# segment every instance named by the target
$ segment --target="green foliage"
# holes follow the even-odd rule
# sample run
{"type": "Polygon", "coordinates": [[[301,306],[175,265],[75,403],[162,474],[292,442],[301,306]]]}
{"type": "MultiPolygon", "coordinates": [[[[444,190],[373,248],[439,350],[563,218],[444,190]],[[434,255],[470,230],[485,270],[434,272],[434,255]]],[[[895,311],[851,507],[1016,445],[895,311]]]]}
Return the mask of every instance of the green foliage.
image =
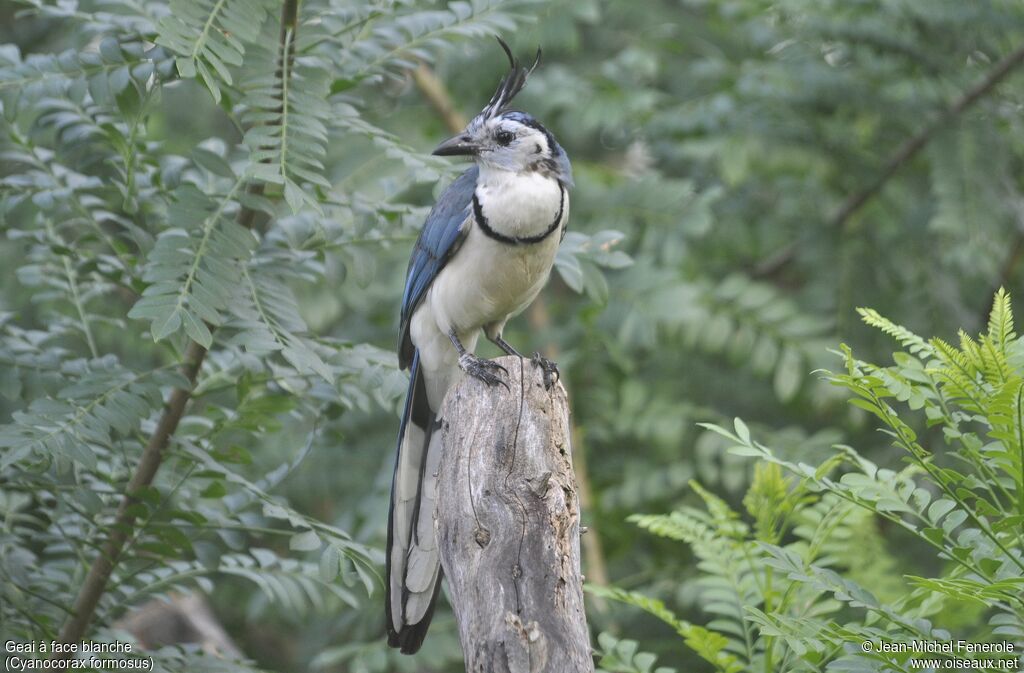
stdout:
{"type": "MultiPolygon", "coordinates": [[[[84,638],[124,638],[118,620],[145,601],[183,591],[200,591],[251,618],[302,624],[348,614],[349,643],[366,631],[351,624],[378,605],[381,555],[352,518],[323,511],[287,490],[314,453],[339,441],[338,418],[392,413],[405,384],[392,355],[356,332],[315,336],[309,320],[324,326],[308,296],[312,288],[342,285],[332,260],[373,275],[364,243],[386,251],[391,241],[410,241],[424,213],[421,195],[406,203],[388,184],[439,179],[442,165],[378,126],[365,102],[394,99],[375,75],[398,71],[446,46],[451,37],[514,27],[511,2],[460,4],[439,12],[426,1],[361,5],[358,11],[330,2],[288,3],[176,1],[106,6],[30,3],[29,17],[58,23],[65,38],[92,34],[49,53],[29,53],[9,44],[0,49],[0,100],[4,119],[1,217],[8,237],[1,250],[18,291],[5,295],[0,334],[5,423],[0,429],[0,613],[8,639],[55,640],[106,539],[128,532],[84,638]],[[328,147],[362,149],[366,136],[387,147],[385,175],[337,187],[338,157],[329,157],[328,147]],[[138,481],[139,462],[155,445],[163,457],[152,483],[138,481]],[[198,344],[206,357],[193,382],[183,353],[195,353],[198,344]],[[187,393],[184,415],[168,424],[175,397],[187,393]],[[179,121],[205,119],[199,138],[179,121]]],[[[256,670],[257,662],[216,660],[188,647],[155,651],[161,670],[256,670]]],[[[448,663],[458,651],[452,634],[439,636],[435,662],[448,663]]],[[[344,661],[326,639],[305,660],[344,661]]]]}
{"type": "Polygon", "coordinates": [[[13,413],[13,422],[0,430],[0,447],[7,448],[0,463],[5,469],[21,461],[45,464],[54,459],[74,462],[94,470],[106,449],[112,445],[114,437],[129,437],[138,430],[152,407],[161,405],[160,385],[182,385],[181,379],[172,373],[158,370],[137,374],[120,366],[116,359],[109,356],[90,361],[81,359],[65,362],[60,369],[62,375],[73,382],[53,394],[35,398],[26,410],[13,413]]]}
{"type": "Polygon", "coordinates": [[[521,350],[555,354],[572,399],[577,470],[589,488],[583,573],[659,602],[675,621],[587,599],[594,633],[645,634],[642,647],[604,635],[595,641],[604,670],[714,670],[681,640],[674,623],[685,623],[702,654],[786,670],[875,670],[891,665],[844,649],[865,629],[912,632],[890,620],[913,615],[962,638],[1022,638],[1014,601],[1017,568],[987,533],[1016,555],[1019,516],[1018,341],[1007,332],[1008,299],[984,339],[956,337],[957,325],[973,335],[985,320],[978,299],[1021,284],[1022,79],[1016,70],[948,122],[840,227],[833,218],[843,202],[884,175],[889,157],[1024,41],[1024,9],[1008,0],[777,1],[631,0],[305,0],[282,32],[281,3],[243,0],[20,0],[0,5],[0,303],[0,619],[18,637],[55,635],[172,391],[184,385],[178,366],[192,338],[211,346],[154,483],[133,509],[140,532],[119,563],[90,635],[107,638],[120,615],[172,588],[202,591],[247,658],[232,664],[187,647],[159,649],[157,666],[169,670],[460,671],[455,624],[443,601],[421,655],[408,658],[385,648],[376,579],[381,565],[398,400],[406,384],[392,350],[407,253],[431,203],[461,167],[428,153],[450,130],[419,88],[413,69],[429,63],[465,118],[480,108],[507,66],[491,36],[501,34],[523,58],[541,45],[544,59],[517,101],[556,135],[574,164],[570,227],[539,305],[508,325],[506,337],[521,350]],[[810,372],[830,366],[829,348],[844,341],[866,362],[888,361],[890,338],[855,321],[857,304],[878,308],[862,315],[901,344],[895,367],[856,366],[867,398],[810,372]],[[782,472],[741,454],[755,449],[696,423],[727,427],[739,415],[782,472]],[[799,595],[834,611],[810,617],[797,609],[799,595]],[[631,511],[684,513],[627,521],[631,511]]]}
{"type": "Polygon", "coordinates": [[[657,657],[653,654],[645,652],[638,652],[638,642],[624,639],[618,639],[605,631],[598,635],[598,647],[596,651],[599,669],[603,673],[675,673],[675,669],[667,667],[654,667],[657,657]]]}
{"type": "Polygon", "coordinates": [[[231,69],[242,65],[247,45],[254,43],[260,35],[261,27],[267,16],[268,2],[261,0],[243,2],[238,0],[170,0],[168,13],[159,24],[157,42],[177,53],[176,65],[181,78],[194,78],[198,75],[219,104],[221,97],[221,83],[230,86],[233,82],[231,69]]]}
{"type": "Polygon", "coordinates": [[[225,193],[211,197],[192,185],[185,184],[174,193],[168,212],[168,220],[182,226],[161,231],[149,255],[142,279],[147,284],[140,300],[132,308],[127,317],[151,320],[152,337],[157,340],[167,338],[182,329],[189,337],[209,349],[214,339],[207,323],[217,327],[224,322],[223,313],[229,303],[233,288],[242,283],[244,266],[257,242],[247,229],[229,220],[226,211],[244,185],[239,177],[225,193]]]}
{"type": "Polygon", "coordinates": [[[857,360],[846,345],[842,351],[846,372],[825,374],[828,381],[852,394],[851,404],[874,415],[908,462],[900,471],[880,467],[847,446],[820,466],[786,460],[753,438],[746,424],[737,418],[732,431],[711,424],[707,427],[730,440],[733,454],[760,458],[744,503],[755,525],[749,526],[720,499],[693,483],[706,508],[683,507],[668,515],[636,516],[631,520],[654,534],[686,543],[700,561],[696,584],[703,610],[713,617],[697,642],[660,601],[616,589],[597,589],[597,593],[644,609],[673,626],[697,654],[719,671],[790,670],[914,670],[909,654],[860,650],[861,642],[910,643],[923,640],[989,642],[1000,633],[1019,632],[1024,554],[1021,549],[1022,463],[1020,396],[1024,386],[1024,364],[1017,355],[1024,342],[1016,335],[1009,295],[1001,289],[996,295],[986,332],[975,339],[961,332],[961,349],[937,339],[926,341],[868,309],[861,312],[866,322],[895,337],[904,349],[893,354],[894,365],[884,367],[857,360]],[[883,522],[896,527],[943,562],[937,575],[905,574],[905,581],[894,584],[885,574],[894,572],[879,531],[883,522]],[[983,618],[956,635],[942,625],[942,606],[975,604],[983,618]],[[867,546],[876,576],[856,578],[867,546]],[[926,442],[911,425],[919,425],[922,416],[926,427],[942,428],[926,442]],[[889,600],[877,597],[878,588],[893,594],[889,600]],[[947,450],[929,448],[945,440],[947,450]],[[735,658],[722,660],[722,652],[735,653],[735,658]]]}
{"type": "Polygon", "coordinates": [[[295,32],[287,30],[280,54],[269,52],[264,56],[262,70],[246,84],[245,113],[243,119],[248,127],[244,141],[252,149],[253,178],[282,187],[286,201],[296,212],[305,206],[318,209],[319,200],[303,187],[304,183],[330,189],[331,185],[323,174],[328,137],[327,122],[331,109],[327,99],[330,84],[327,63],[311,54],[296,58],[293,52],[298,51],[295,32]]]}

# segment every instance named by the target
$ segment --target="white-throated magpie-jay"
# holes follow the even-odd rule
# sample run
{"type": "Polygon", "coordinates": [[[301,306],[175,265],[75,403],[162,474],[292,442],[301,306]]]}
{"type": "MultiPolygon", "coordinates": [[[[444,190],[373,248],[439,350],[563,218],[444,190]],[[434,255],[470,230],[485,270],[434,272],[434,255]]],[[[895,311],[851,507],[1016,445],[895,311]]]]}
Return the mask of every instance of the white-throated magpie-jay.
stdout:
{"type": "MultiPolygon", "coordinates": [[[[527,113],[506,109],[540,60],[540,49],[531,68],[523,67],[499,38],[512,67],[490,100],[461,133],[442,143],[433,154],[471,156],[476,163],[445,190],[428,216],[411,256],[402,304],[399,351],[400,367],[410,367],[411,377],[401,424],[388,521],[386,614],[389,644],[411,654],[419,649],[429,626],[442,577],[433,520],[436,480],[442,451],[438,415],[446,391],[465,373],[491,385],[502,384],[502,366],[473,354],[480,331],[506,353],[519,355],[501,336],[507,320],[525,309],[545,285],[569,217],[570,162],[550,132],[527,113]]],[[[545,382],[558,372],[553,363],[535,354],[534,359],[545,369],[545,382]]]]}

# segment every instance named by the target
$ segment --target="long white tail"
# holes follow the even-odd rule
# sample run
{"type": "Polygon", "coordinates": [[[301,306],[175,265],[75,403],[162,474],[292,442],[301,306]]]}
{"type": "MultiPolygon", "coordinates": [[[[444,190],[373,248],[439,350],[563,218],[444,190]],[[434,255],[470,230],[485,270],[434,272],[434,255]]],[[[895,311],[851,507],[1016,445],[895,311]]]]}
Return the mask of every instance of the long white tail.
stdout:
{"type": "Polygon", "coordinates": [[[399,436],[399,443],[391,494],[386,555],[387,588],[386,593],[387,626],[389,645],[401,648],[402,653],[414,653],[420,648],[432,618],[442,575],[433,521],[437,475],[441,454],[441,433],[436,423],[436,415],[429,405],[418,350],[412,361],[410,383],[399,436]]]}

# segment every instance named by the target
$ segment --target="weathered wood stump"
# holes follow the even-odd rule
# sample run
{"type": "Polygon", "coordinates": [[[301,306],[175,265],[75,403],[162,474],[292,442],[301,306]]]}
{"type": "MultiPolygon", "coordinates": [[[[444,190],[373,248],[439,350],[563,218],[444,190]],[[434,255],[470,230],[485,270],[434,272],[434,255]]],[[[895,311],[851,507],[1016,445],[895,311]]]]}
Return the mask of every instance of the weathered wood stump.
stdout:
{"type": "Polygon", "coordinates": [[[508,371],[509,390],[467,378],[448,393],[442,411],[445,452],[441,461],[435,513],[442,566],[447,579],[465,658],[467,673],[590,673],[594,668],[584,610],[580,564],[580,511],[571,459],[569,411],[566,393],[560,383],[546,391],[541,368],[511,355],[498,360],[508,371]]]}

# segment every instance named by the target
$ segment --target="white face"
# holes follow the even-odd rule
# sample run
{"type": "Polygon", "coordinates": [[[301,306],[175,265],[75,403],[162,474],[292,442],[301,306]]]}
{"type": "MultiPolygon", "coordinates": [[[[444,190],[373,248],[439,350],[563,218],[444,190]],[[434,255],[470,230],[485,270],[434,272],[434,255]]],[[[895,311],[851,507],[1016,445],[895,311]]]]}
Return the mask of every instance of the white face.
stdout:
{"type": "Polygon", "coordinates": [[[516,172],[529,171],[554,171],[551,161],[553,157],[550,137],[539,124],[535,126],[516,119],[499,115],[467,129],[478,148],[477,153],[477,161],[483,165],[516,172]]]}

